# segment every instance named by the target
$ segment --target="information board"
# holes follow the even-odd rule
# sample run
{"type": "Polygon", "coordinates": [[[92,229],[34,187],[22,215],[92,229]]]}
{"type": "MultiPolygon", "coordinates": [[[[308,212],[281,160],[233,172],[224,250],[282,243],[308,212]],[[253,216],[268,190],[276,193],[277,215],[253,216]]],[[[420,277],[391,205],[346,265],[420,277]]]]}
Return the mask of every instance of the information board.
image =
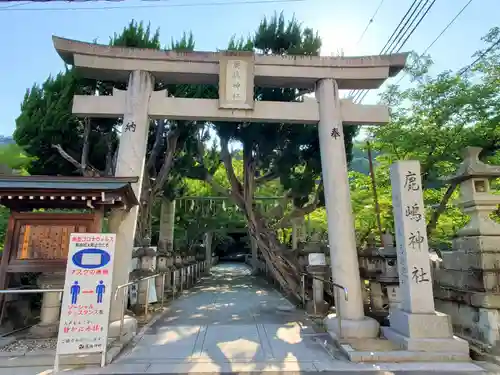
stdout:
{"type": "Polygon", "coordinates": [[[92,353],[99,352],[106,353],[110,306],[112,295],[112,275],[116,238],[116,234],[96,233],[71,233],[70,237],[64,289],[56,353],[56,368],[58,364],[59,355],[92,353]]]}

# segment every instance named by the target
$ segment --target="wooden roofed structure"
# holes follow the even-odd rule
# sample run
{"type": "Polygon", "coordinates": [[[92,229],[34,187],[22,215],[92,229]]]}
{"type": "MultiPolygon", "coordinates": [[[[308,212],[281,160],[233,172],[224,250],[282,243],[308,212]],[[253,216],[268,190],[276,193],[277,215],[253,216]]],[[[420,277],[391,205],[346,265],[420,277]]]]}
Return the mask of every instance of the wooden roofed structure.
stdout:
{"type": "Polygon", "coordinates": [[[102,232],[104,215],[106,210],[119,208],[129,209],[139,203],[130,184],[138,182],[138,177],[73,177],[51,176],[26,176],[2,175],[0,179],[0,204],[10,209],[10,213],[0,268],[0,289],[5,289],[8,285],[8,277],[9,273],[32,272],[63,272],[66,266],[69,238],[71,232],[102,232]]]}

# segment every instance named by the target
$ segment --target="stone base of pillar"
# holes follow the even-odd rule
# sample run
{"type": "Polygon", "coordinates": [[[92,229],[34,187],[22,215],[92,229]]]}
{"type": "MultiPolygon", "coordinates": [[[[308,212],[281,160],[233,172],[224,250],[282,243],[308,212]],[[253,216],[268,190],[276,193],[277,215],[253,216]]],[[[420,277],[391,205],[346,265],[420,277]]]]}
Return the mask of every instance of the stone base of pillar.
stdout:
{"type": "Polygon", "coordinates": [[[375,338],[379,336],[380,326],[378,322],[374,319],[366,316],[361,320],[349,320],[343,318],[339,321],[336,314],[329,314],[323,321],[328,331],[332,337],[337,339],[342,338],[375,338]],[[340,334],[338,333],[340,328],[340,334]]]}
{"type": "MultiPolygon", "coordinates": [[[[30,335],[34,338],[47,338],[56,337],[58,332],[61,302],[61,294],[58,292],[47,292],[42,295],[42,302],[40,314],[40,323],[30,328],[30,335]]],[[[60,289],[64,288],[65,276],[65,272],[44,273],[38,277],[37,284],[42,289],[60,289]]]]}
{"type": "Polygon", "coordinates": [[[43,324],[45,323],[40,323],[33,326],[29,329],[29,336],[32,338],[41,338],[39,339],[52,338],[57,337],[59,325],[59,321],[56,321],[58,322],[43,324]]]}
{"type": "Polygon", "coordinates": [[[323,317],[328,314],[329,309],[329,305],[327,302],[323,301],[318,302],[315,307],[315,302],[311,300],[308,300],[306,304],[306,311],[308,315],[315,317],[323,317]]]}
{"type": "Polygon", "coordinates": [[[426,352],[449,352],[467,354],[469,353],[469,346],[467,341],[453,336],[451,321],[450,316],[438,312],[426,314],[416,314],[410,313],[400,310],[396,310],[391,313],[390,319],[391,327],[382,327],[383,336],[404,350],[426,352]]]}
{"type": "Polygon", "coordinates": [[[123,322],[123,327],[120,320],[111,322],[108,329],[108,337],[113,338],[119,339],[120,342],[127,342],[133,338],[136,335],[138,326],[136,318],[126,315],[123,322]]]}
{"type": "Polygon", "coordinates": [[[413,352],[429,352],[434,354],[439,353],[451,353],[457,356],[457,360],[469,360],[469,347],[468,342],[458,337],[444,338],[417,338],[407,337],[394,330],[389,327],[382,327],[383,336],[390,341],[395,344],[401,349],[413,352]]]}

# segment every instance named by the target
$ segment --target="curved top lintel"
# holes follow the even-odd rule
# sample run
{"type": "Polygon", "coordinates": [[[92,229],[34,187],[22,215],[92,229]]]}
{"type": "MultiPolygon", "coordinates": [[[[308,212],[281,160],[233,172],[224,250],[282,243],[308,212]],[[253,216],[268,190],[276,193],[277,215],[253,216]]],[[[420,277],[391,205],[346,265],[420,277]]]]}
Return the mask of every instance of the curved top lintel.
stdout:
{"type": "MultiPolygon", "coordinates": [[[[53,44],[58,53],[67,64],[74,65],[74,54],[114,58],[148,60],[154,60],[207,63],[218,63],[220,55],[229,53],[237,55],[242,54],[248,56],[249,52],[222,51],[218,52],[181,52],[121,47],[89,43],[53,36],[53,44]]],[[[285,56],[252,54],[256,65],[301,66],[305,67],[350,68],[389,67],[391,77],[404,68],[408,56],[407,52],[398,54],[365,56],[343,57],[308,56],[293,55],[285,56]]]]}

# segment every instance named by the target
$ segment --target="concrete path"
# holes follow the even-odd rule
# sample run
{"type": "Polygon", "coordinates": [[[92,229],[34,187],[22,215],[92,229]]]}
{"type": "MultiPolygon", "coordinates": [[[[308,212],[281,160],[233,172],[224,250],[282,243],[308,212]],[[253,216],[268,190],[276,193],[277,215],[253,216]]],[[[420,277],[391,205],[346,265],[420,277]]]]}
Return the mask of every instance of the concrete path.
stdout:
{"type": "MultiPolygon", "coordinates": [[[[66,369],[61,374],[74,375],[107,374],[153,374],[218,373],[251,375],[264,372],[268,375],[288,373],[313,375],[319,372],[335,374],[400,375],[431,374],[435,375],[500,373],[496,370],[485,372],[483,368],[471,363],[354,364],[347,361],[330,347],[328,334],[315,332],[301,311],[297,310],[275,290],[258,278],[251,276],[249,268],[243,264],[222,264],[212,268],[212,275],[203,279],[197,286],[170,304],[168,310],[153,323],[148,326],[134,339],[134,343],[110,365],[104,368],[66,369]]],[[[0,368],[0,375],[48,375],[53,373],[51,367],[39,366],[22,368],[0,368]]]]}
{"type": "Polygon", "coordinates": [[[103,369],[86,369],[84,374],[130,374],[153,373],[159,374],[208,372],[212,373],[299,372],[303,373],[333,371],[337,374],[347,371],[362,372],[368,374],[398,374],[400,370],[411,370],[400,374],[410,374],[416,369],[421,374],[436,370],[477,374],[481,368],[472,364],[379,364],[353,364],[343,358],[328,345],[329,334],[315,332],[301,311],[296,309],[284,298],[261,279],[251,276],[250,268],[243,264],[220,264],[212,269],[210,277],[204,278],[198,286],[172,303],[164,314],[146,329],[133,346],[120,355],[114,363],[103,369]]]}

